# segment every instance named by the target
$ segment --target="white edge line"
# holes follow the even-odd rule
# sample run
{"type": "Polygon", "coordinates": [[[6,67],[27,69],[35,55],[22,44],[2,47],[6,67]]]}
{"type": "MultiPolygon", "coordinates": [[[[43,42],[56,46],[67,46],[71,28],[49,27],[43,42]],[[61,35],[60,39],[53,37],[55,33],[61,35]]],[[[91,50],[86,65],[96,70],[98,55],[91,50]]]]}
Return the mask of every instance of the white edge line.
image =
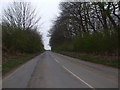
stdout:
{"type": "MultiPolygon", "coordinates": [[[[21,69],[25,67],[27,63],[29,63],[34,60],[34,58],[38,57],[39,55],[31,59],[27,62],[23,64],[17,68],[8,75],[2,79],[3,82],[10,78],[11,77],[21,69]]],[[[37,59],[36,63],[37,65],[37,61],[38,61],[37,59]]]]}
{"type": "Polygon", "coordinates": [[[18,71],[25,66],[24,63],[23,65],[14,70],[14,71],[7,76],[2,79],[2,81],[6,81],[7,79],[11,77],[18,71]]]}
{"type": "Polygon", "coordinates": [[[75,77],[78,79],[91,88],[95,89],[94,88],[94,87],[87,83],[79,77],[69,70],[64,66],[61,66],[70,73],[75,77]]]}

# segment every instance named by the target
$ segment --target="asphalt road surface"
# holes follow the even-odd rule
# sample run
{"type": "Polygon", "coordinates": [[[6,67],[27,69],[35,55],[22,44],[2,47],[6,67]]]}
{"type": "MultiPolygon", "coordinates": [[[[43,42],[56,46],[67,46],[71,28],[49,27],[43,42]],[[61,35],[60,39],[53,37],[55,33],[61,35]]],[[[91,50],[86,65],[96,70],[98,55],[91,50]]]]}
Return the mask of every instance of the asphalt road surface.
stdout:
{"type": "Polygon", "coordinates": [[[34,58],[17,69],[15,71],[4,78],[3,79],[3,88],[92,88],[90,89],[99,88],[118,88],[118,70],[114,68],[108,67],[103,65],[97,64],[92,63],[76,59],[63,55],[56,53],[54,53],[50,51],[47,51],[34,58]]]}

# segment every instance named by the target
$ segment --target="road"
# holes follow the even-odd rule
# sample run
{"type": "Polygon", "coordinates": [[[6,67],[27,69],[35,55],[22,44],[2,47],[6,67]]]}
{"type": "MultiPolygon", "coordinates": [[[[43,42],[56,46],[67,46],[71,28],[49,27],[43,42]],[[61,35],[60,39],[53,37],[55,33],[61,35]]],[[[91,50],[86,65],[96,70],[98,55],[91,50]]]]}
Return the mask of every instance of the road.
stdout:
{"type": "Polygon", "coordinates": [[[80,60],[76,59],[63,55],[56,53],[54,53],[50,51],[47,51],[34,58],[17,69],[12,73],[4,78],[3,79],[3,88],[92,88],[90,89],[99,88],[118,88],[118,70],[114,68],[105,66],[104,65],[96,64],[80,60]]]}

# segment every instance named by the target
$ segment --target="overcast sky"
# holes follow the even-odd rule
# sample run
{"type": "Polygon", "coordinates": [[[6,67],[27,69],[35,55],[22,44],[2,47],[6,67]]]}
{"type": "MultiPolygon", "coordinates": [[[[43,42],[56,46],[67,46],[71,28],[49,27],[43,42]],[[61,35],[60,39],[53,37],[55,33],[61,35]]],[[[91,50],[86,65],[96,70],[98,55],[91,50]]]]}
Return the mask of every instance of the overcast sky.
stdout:
{"type": "Polygon", "coordinates": [[[34,7],[32,8],[36,8],[36,12],[39,14],[37,15],[42,17],[41,18],[40,24],[43,23],[41,28],[39,30],[43,36],[43,41],[45,49],[48,49],[46,50],[50,49],[49,42],[50,37],[47,37],[48,33],[48,32],[50,29],[52,25],[52,21],[58,16],[59,16],[59,11],[60,13],[59,6],[60,0],[0,0],[0,17],[2,14],[2,10],[8,6],[12,1],[27,1],[31,2],[32,6],[34,7]]]}

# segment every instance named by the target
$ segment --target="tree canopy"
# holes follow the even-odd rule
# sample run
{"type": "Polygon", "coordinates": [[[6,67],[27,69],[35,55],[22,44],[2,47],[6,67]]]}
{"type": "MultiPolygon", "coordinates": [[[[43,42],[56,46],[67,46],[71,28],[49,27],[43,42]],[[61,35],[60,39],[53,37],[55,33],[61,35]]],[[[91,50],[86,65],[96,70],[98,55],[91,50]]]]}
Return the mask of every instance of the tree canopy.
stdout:
{"type": "Polygon", "coordinates": [[[30,3],[26,2],[14,2],[4,10],[3,18],[2,23],[2,38],[3,50],[3,54],[4,52],[15,53],[19,52],[22,53],[31,53],[41,51],[43,50],[42,37],[38,31],[38,23],[40,19],[36,17],[35,9],[32,8],[30,3]]]}
{"type": "Polygon", "coordinates": [[[106,54],[118,54],[118,41],[120,27],[120,2],[61,2],[59,6],[61,11],[60,15],[54,22],[54,24],[50,31],[51,38],[50,40],[50,44],[52,48],[52,50],[65,51],[74,51],[86,53],[106,54]]]}

